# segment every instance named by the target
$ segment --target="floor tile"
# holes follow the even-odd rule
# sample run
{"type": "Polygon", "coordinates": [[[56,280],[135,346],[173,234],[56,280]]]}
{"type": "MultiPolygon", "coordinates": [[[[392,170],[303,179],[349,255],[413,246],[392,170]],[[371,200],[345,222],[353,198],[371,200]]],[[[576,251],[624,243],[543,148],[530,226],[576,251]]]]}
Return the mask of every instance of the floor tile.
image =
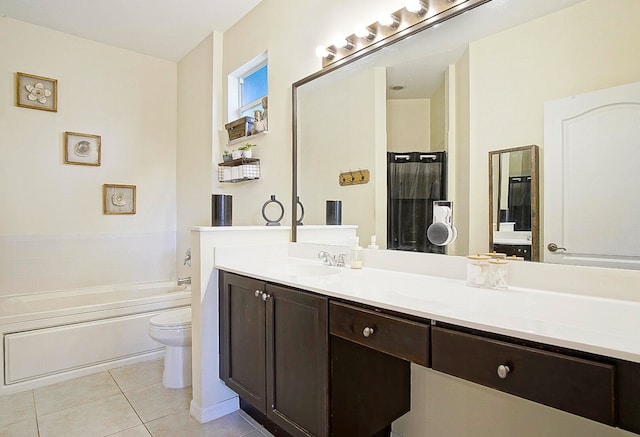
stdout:
{"type": "Polygon", "coordinates": [[[69,437],[104,436],[141,425],[141,421],[129,404],[122,393],[105,399],[40,416],[38,418],[40,437],[57,437],[62,436],[69,437]]]}
{"type": "Polygon", "coordinates": [[[27,420],[35,420],[36,415],[35,412],[33,394],[32,390],[15,394],[0,396],[0,430],[8,425],[27,420]]]}
{"type": "MultiPolygon", "coordinates": [[[[258,433],[255,437],[275,437],[270,432],[266,430],[263,426],[256,421],[247,413],[240,409],[236,411],[242,418],[257,429],[258,433]]],[[[247,437],[254,437],[253,433],[247,437]]]]}
{"type": "Polygon", "coordinates": [[[96,374],[85,376],[48,386],[40,388],[34,390],[34,394],[36,410],[38,416],[54,412],[89,403],[100,399],[104,399],[119,393],[120,391],[116,383],[107,372],[102,372],[96,374]]]}
{"type": "Polygon", "coordinates": [[[125,392],[125,395],[133,407],[144,423],[148,422],[155,419],[188,409],[192,398],[192,392],[191,387],[180,389],[168,389],[160,384],[157,384],[125,392]]]}
{"type": "Polygon", "coordinates": [[[147,429],[144,425],[140,425],[114,434],[109,435],[108,437],[150,437],[151,435],[147,429]]]}
{"type": "Polygon", "coordinates": [[[255,430],[243,437],[273,437],[272,434],[271,434],[266,431],[261,432],[260,430],[255,430]]]}
{"type": "Polygon", "coordinates": [[[5,425],[0,426],[0,437],[38,437],[38,432],[36,420],[35,415],[34,417],[20,421],[5,425]]]}
{"type": "Polygon", "coordinates": [[[161,382],[164,363],[164,360],[153,360],[113,369],[110,372],[115,381],[123,392],[159,383],[161,382]]]}
{"type": "Polygon", "coordinates": [[[257,430],[246,421],[236,412],[206,423],[201,424],[190,416],[188,411],[182,411],[182,412],[163,417],[146,424],[153,437],[173,437],[179,435],[182,437],[242,437],[246,436],[257,437],[263,437],[262,434],[252,434],[257,430]]]}

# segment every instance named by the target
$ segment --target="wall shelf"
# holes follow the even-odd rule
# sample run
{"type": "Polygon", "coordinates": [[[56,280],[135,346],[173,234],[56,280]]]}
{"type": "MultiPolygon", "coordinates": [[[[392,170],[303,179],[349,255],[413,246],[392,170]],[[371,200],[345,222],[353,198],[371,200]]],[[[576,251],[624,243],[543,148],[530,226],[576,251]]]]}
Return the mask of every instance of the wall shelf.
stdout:
{"type": "Polygon", "coordinates": [[[267,134],[268,134],[268,131],[264,131],[262,132],[254,133],[254,134],[237,138],[233,140],[227,142],[226,146],[231,146],[236,144],[245,142],[252,138],[253,138],[267,134]]]}
{"type": "Polygon", "coordinates": [[[252,180],[256,180],[260,178],[260,160],[255,158],[240,158],[234,160],[226,161],[218,163],[218,181],[224,183],[234,183],[252,180]]]}

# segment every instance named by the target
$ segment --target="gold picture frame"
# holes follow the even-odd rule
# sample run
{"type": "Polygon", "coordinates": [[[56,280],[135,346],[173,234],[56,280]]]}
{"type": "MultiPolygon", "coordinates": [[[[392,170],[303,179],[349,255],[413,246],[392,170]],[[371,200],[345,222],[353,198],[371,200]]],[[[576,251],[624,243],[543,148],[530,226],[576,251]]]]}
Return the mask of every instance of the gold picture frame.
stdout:
{"type": "Polygon", "coordinates": [[[58,81],[54,79],[20,72],[16,72],[16,105],[20,107],[48,111],[53,112],[57,112],[58,89],[58,81]]]}
{"type": "Polygon", "coordinates": [[[103,184],[103,213],[107,215],[126,214],[136,214],[136,185],[103,184]]]}
{"type": "Polygon", "coordinates": [[[64,160],[65,164],[96,166],[101,166],[101,137],[97,135],[74,132],[64,132],[64,143],[65,153],[64,160]]]}

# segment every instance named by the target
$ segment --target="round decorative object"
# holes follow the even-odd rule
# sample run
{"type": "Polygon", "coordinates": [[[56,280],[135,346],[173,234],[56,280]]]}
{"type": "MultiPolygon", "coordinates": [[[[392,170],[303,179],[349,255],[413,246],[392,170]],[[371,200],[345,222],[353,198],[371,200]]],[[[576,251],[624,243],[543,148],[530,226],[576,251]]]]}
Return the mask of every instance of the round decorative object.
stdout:
{"type": "Polygon", "coordinates": [[[271,195],[269,201],[265,202],[262,208],[262,215],[266,222],[266,226],[280,226],[280,222],[284,216],[284,207],[282,203],[276,199],[276,195],[271,195]],[[274,203],[280,207],[281,213],[279,217],[275,220],[270,220],[266,215],[266,209],[268,205],[274,203]]]}
{"type": "Polygon", "coordinates": [[[84,141],[80,141],[74,145],[74,154],[80,157],[86,157],[90,154],[91,150],[91,145],[89,141],[83,140],[84,141]]]}
{"type": "Polygon", "coordinates": [[[297,198],[297,204],[300,208],[301,213],[300,214],[299,218],[295,221],[298,226],[302,226],[303,224],[302,219],[303,221],[305,211],[304,208],[304,207],[300,200],[299,195],[297,198]]]}
{"type": "Polygon", "coordinates": [[[128,203],[126,194],[122,192],[115,192],[111,197],[111,201],[113,205],[123,207],[121,206],[125,206],[128,203]]]}

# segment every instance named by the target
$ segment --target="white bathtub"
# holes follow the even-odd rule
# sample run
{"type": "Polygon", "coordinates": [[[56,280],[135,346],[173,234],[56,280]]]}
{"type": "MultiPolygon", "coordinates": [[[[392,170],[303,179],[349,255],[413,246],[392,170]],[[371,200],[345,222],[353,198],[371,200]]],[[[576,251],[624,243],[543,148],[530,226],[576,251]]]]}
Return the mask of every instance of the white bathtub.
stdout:
{"type": "Polygon", "coordinates": [[[164,347],[148,337],[148,319],[166,310],[191,305],[191,291],[183,287],[178,287],[172,282],[112,286],[0,297],[0,334],[2,338],[3,358],[0,362],[2,381],[0,395],[29,389],[131,363],[161,357],[164,351],[164,347]]]}

